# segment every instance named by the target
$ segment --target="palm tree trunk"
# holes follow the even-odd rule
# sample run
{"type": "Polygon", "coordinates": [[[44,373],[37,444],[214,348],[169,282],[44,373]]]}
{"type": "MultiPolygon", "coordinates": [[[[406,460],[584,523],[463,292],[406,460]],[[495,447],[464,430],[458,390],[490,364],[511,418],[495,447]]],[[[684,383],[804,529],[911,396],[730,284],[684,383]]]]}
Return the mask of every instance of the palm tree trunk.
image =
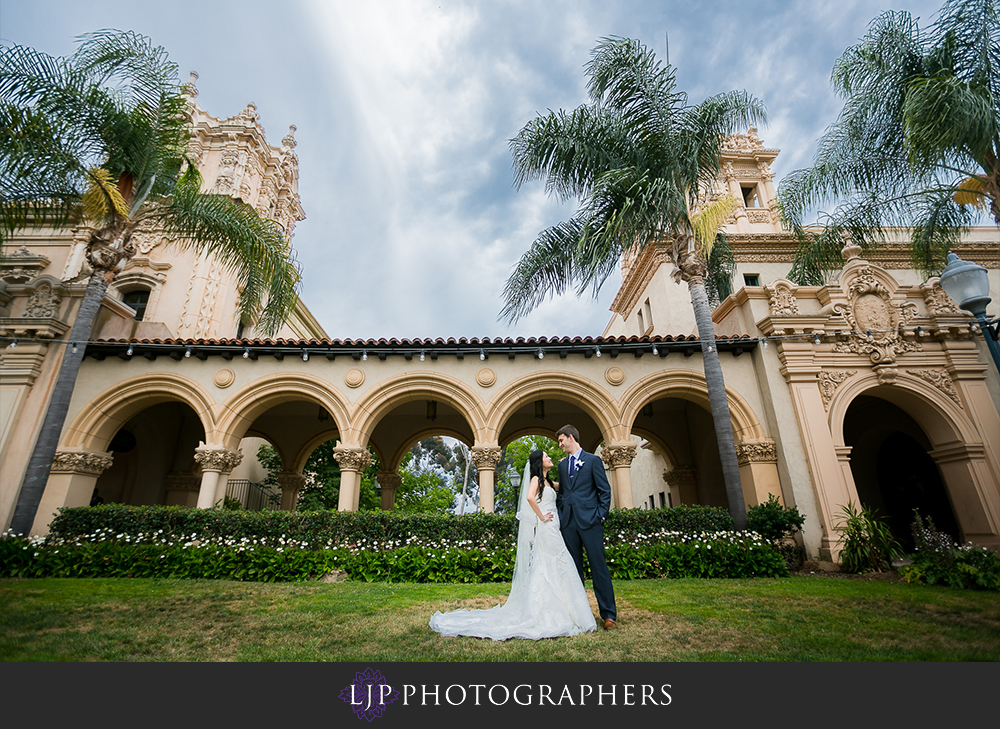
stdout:
{"type": "Polygon", "coordinates": [[[733,435],[730,414],[721,365],[715,340],[715,334],[703,276],[698,273],[687,277],[688,285],[701,343],[703,363],[712,416],[714,424],[730,513],[738,530],[745,530],[747,526],[747,517],[733,435]]]}
{"type": "Polygon", "coordinates": [[[109,283],[106,272],[98,269],[91,276],[82,302],[70,334],[70,341],[78,345],[75,353],[70,345],[66,347],[46,414],[28,464],[11,523],[11,529],[15,534],[28,535],[33,525],[40,502],[46,486],[68,410],[79,368],[85,353],[86,344],[109,283]]]}

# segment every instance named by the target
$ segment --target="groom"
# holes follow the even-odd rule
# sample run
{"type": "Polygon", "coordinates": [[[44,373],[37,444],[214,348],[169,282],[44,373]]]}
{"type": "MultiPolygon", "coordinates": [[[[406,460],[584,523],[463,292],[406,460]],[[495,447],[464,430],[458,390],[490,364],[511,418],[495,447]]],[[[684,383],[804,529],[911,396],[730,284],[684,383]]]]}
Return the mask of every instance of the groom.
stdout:
{"type": "Polygon", "coordinates": [[[580,433],[573,425],[565,425],[557,431],[557,442],[569,457],[561,460],[558,465],[560,486],[557,495],[557,505],[563,538],[583,580],[582,553],[585,548],[592,573],[594,590],[605,630],[616,628],[616,609],[613,587],[605,556],[602,524],[610,509],[611,497],[610,485],[600,458],[583,450],[579,444],[580,433]]]}

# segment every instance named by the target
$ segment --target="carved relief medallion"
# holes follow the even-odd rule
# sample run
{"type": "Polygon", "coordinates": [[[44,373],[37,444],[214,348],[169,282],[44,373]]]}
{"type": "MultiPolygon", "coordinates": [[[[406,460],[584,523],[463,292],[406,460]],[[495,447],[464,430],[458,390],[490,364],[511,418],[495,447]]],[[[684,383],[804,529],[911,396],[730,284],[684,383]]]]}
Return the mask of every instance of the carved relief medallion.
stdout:
{"type": "Polygon", "coordinates": [[[922,349],[921,344],[904,340],[899,331],[900,327],[909,322],[916,315],[916,306],[912,303],[894,304],[889,291],[876,277],[870,266],[864,265],[848,288],[850,304],[834,304],[833,311],[847,319],[853,330],[850,340],[835,345],[834,351],[867,354],[874,364],[891,364],[902,353],[922,349]]]}

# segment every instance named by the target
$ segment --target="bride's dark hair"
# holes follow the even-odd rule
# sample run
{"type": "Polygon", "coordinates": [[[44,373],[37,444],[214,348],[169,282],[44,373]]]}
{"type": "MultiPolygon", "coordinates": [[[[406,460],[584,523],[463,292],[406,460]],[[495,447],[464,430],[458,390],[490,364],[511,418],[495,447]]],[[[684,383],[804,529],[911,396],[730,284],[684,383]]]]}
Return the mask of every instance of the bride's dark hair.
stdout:
{"type": "Polygon", "coordinates": [[[529,474],[529,478],[539,477],[539,489],[536,498],[540,501],[546,483],[552,484],[543,466],[543,456],[544,454],[542,450],[534,450],[529,456],[529,463],[530,467],[529,474]]]}

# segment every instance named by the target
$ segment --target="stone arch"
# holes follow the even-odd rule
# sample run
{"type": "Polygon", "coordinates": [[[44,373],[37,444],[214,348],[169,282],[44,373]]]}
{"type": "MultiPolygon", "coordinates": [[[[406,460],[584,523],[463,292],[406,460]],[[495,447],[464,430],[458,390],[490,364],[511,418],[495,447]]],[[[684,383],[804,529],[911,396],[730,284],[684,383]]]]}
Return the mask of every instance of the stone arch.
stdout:
{"type": "Polygon", "coordinates": [[[902,409],[921,424],[933,444],[940,445],[957,441],[969,444],[982,443],[978,431],[955,402],[938,390],[918,378],[901,372],[894,385],[881,385],[875,372],[867,372],[850,378],[839,387],[830,405],[829,416],[829,425],[836,446],[845,446],[843,427],[848,407],[858,395],[869,393],[884,399],[902,409]]]}
{"type": "MultiPolygon", "coordinates": [[[[380,420],[395,407],[412,401],[426,399],[430,396],[449,404],[465,417],[477,442],[486,428],[486,420],[483,402],[471,388],[456,378],[444,374],[424,372],[402,374],[384,380],[357,403],[354,410],[355,416],[349,427],[342,432],[342,444],[354,447],[364,447],[380,420]]],[[[431,429],[436,433],[442,432],[442,428],[431,429]]]]}
{"type": "Polygon", "coordinates": [[[492,442],[497,440],[504,424],[518,408],[535,399],[550,398],[564,400],[578,406],[593,419],[607,440],[616,441],[627,438],[628,434],[624,432],[618,406],[605,390],[588,378],[566,371],[543,371],[530,374],[513,381],[503,388],[491,402],[490,415],[487,427],[487,435],[492,442]]]}
{"type": "Polygon", "coordinates": [[[1000,497],[995,486],[1000,477],[976,426],[958,403],[943,392],[913,375],[900,371],[893,385],[880,384],[875,372],[862,372],[844,382],[838,389],[831,403],[828,421],[833,444],[845,465],[845,475],[849,476],[847,498],[859,500],[857,488],[849,466],[851,449],[847,445],[845,425],[850,407],[860,395],[866,395],[886,401],[913,419],[929,442],[928,452],[939,471],[963,539],[990,546],[1000,545],[1000,497]]]}
{"type": "Polygon", "coordinates": [[[223,446],[237,449],[240,441],[258,417],[276,404],[293,399],[302,399],[314,402],[327,410],[342,438],[350,419],[351,408],[345,398],[335,389],[323,382],[299,373],[280,373],[266,376],[252,382],[237,391],[219,406],[218,425],[218,438],[223,446]]]}
{"type": "Polygon", "coordinates": [[[211,442],[216,437],[217,425],[214,415],[214,402],[210,393],[196,382],[180,375],[162,372],[139,375],[114,384],[84,406],[64,433],[61,447],[86,449],[103,452],[119,429],[138,413],[150,407],[164,402],[175,401],[188,405],[195,412],[205,432],[206,442],[211,442]]]}
{"type": "MultiPolygon", "coordinates": [[[[622,422],[630,430],[644,404],[652,399],[669,397],[688,400],[711,412],[711,408],[704,374],[693,370],[678,370],[665,370],[665,371],[644,377],[629,388],[621,400],[622,422]]],[[[729,405],[734,437],[737,444],[744,441],[757,441],[769,438],[749,403],[737,392],[727,385],[726,392],[729,405]]]]}

